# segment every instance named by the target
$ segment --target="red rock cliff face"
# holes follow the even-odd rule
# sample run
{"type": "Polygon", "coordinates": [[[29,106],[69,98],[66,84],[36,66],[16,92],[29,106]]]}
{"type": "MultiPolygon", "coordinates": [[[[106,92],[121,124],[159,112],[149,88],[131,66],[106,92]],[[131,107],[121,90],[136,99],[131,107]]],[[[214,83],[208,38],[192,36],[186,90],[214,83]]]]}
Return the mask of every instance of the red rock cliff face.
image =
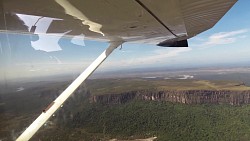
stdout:
{"type": "Polygon", "coordinates": [[[120,104],[128,102],[134,99],[143,100],[164,101],[165,101],[188,104],[204,104],[208,103],[215,104],[227,103],[232,105],[236,105],[249,104],[250,102],[250,91],[242,91],[220,90],[180,90],[182,91],[174,90],[166,90],[162,91],[156,90],[141,90],[139,91],[135,91],[127,92],[119,94],[109,94],[94,96],[91,97],[92,102],[108,104],[120,104]]]}

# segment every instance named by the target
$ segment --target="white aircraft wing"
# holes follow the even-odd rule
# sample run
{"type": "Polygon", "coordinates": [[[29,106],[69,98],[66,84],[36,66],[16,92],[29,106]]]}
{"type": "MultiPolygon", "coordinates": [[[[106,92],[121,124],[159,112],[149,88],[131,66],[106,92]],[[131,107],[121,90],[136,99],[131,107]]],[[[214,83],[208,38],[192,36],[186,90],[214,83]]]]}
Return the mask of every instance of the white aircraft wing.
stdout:
{"type": "MultiPolygon", "coordinates": [[[[187,39],[192,37],[214,26],[222,17],[234,4],[238,0],[7,0],[3,2],[4,13],[21,14],[54,18],[61,20],[53,20],[48,29],[43,33],[64,33],[68,31],[67,36],[71,37],[76,35],[83,34],[88,39],[110,41],[115,40],[119,38],[126,42],[134,42],[156,44],[163,46],[187,46],[187,39]]],[[[13,27],[7,27],[7,30],[11,30],[11,32],[28,33],[17,26],[13,27]]],[[[15,24],[6,24],[10,26],[15,24]]],[[[38,35],[39,31],[35,31],[38,35]]],[[[9,23],[14,22],[10,20],[9,23]]],[[[3,31],[5,27],[0,30],[3,31]]]]}

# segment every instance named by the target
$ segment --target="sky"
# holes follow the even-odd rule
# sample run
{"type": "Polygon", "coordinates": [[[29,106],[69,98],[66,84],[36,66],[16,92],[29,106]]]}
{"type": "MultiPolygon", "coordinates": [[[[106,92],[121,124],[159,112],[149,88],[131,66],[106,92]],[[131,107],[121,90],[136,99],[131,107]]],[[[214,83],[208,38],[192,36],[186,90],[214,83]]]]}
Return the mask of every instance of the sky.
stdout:
{"type": "MultiPolygon", "coordinates": [[[[212,28],[188,40],[189,44],[189,48],[164,48],[153,45],[144,44],[124,43],[122,48],[116,49],[106,61],[97,70],[98,72],[107,71],[115,71],[142,68],[140,69],[155,68],[189,68],[196,67],[241,66],[250,66],[250,12],[249,8],[250,2],[249,0],[239,0],[227,14],[212,28]]],[[[39,35],[39,41],[36,36],[24,35],[8,34],[8,39],[9,43],[6,43],[6,46],[11,46],[9,55],[4,55],[4,50],[9,50],[4,48],[4,44],[0,44],[0,51],[1,55],[0,59],[5,61],[0,61],[0,72],[1,78],[9,79],[23,77],[43,76],[56,74],[71,73],[79,73],[83,70],[108,47],[108,43],[102,42],[84,40],[84,35],[79,35],[72,39],[66,38],[62,39],[63,34],[53,35],[39,35]]],[[[41,18],[37,24],[36,32],[45,31],[53,20],[59,20],[61,19],[49,18],[41,18]]],[[[16,15],[27,25],[30,30],[32,23],[36,22],[39,17],[35,16],[30,16],[20,14],[16,15]]],[[[5,34],[0,33],[0,38],[6,38],[5,34]]]]}

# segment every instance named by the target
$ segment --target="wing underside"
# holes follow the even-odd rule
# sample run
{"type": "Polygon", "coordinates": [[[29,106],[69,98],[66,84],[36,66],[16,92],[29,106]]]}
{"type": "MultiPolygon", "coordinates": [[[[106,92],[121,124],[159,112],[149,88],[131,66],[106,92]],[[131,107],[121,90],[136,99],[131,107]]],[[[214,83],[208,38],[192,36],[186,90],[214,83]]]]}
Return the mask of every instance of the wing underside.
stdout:
{"type": "MultiPolygon", "coordinates": [[[[68,37],[73,37],[77,35],[83,34],[87,39],[109,41],[115,40],[118,38],[128,42],[134,42],[156,44],[164,46],[171,46],[171,44],[188,39],[214,26],[233,5],[238,0],[118,0],[54,0],[27,0],[23,1],[17,0],[4,0],[1,11],[4,13],[6,24],[0,27],[1,32],[11,32],[23,34],[56,34],[61,33],[68,37]],[[14,15],[19,15],[20,20],[27,20],[37,17],[46,17],[39,22],[42,22],[46,18],[52,19],[48,27],[43,30],[35,30],[32,32],[25,30],[20,26],[15,25],[11,19],[7,17],[14,15]],[[27,19],[20,18],[20,14],[27,19]]],[[[25,25],[28,21],[24,21],[25,25]]]]}

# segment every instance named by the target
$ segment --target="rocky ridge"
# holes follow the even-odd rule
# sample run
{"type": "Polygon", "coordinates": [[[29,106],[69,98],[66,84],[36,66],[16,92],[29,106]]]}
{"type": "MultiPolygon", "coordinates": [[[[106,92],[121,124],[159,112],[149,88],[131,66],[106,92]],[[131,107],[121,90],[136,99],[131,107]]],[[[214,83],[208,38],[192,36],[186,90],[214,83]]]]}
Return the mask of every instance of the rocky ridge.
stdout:
{"type": "Polygon", "coordinates": [[[237,90],[183,90],[159,90],[155,89],[153,90],[145,90],[131,91],[118,94],[110,94],[96,95],[91,97],[91,102],[95,103],[112,104],[122,104],[130,101],[135,99],[137,100],[158,101],[165,101],[177,103],[190,104],[220,104],[225,103],[223,104],[238,105],[249,104],[250,102],[250,90],[241,91],[237,90]]]}

